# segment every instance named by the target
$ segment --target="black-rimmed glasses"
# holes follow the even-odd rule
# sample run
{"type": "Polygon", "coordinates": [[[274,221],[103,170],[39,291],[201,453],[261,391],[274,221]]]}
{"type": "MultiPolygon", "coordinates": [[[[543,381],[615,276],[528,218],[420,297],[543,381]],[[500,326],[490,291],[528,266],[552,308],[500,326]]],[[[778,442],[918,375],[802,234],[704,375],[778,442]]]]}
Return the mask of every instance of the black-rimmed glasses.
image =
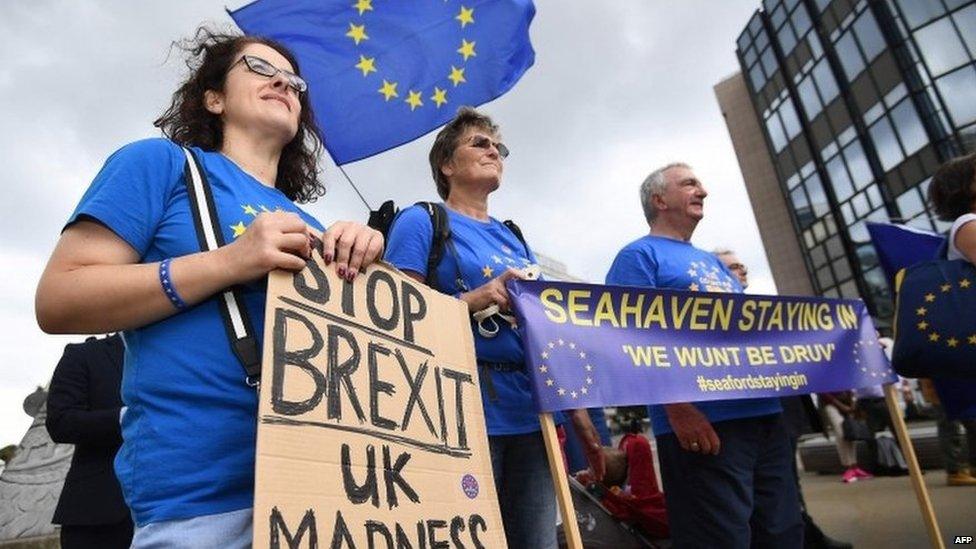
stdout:
{"type": "Polygon", "coordinates": [[[500,142],[495,142],[483,135],[477,135],[472,137],[470,141],[471,146],[488,150],[493,146],[495,147],[501,159],[508,158],[510,151],[506,145],[500,142]]]}
{"type": "Polygon", "coordinates": [[[289,86],[299,93],[307,92],[308,86],[306,81],[299,76],[293,73],[279,68],[262,58],[250,55],[244,55],[229,68],[233,68],[237,64],[243,61],[249,70],[257,74],[270,78],[272,78],[280,73],[284,76],[289,86]]]}

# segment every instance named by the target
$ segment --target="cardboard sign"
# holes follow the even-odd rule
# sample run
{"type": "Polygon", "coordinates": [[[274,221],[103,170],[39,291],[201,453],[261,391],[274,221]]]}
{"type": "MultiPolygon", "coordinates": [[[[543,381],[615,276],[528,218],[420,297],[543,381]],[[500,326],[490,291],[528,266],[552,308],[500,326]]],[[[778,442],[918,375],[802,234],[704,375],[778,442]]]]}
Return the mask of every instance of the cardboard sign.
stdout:
{"type": "Polygon", "coordinates": [[[506,547],[493,479],[468,312],[462,303],[434,291],[385,266],[372,266],[351,284],[343,281],[316,256],[301,273],[272,272],[269,279],[257,445],[254,547],[420,549],[506,547]]]}

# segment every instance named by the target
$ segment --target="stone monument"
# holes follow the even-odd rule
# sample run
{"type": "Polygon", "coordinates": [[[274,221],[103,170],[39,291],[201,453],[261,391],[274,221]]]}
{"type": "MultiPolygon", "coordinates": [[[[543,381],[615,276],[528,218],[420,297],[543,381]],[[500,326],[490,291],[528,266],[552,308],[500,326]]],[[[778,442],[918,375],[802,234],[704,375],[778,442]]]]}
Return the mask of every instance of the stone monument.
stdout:
{"type": "Polygon", "coordinates": [[[72,457],[74,445],[59,444],[52,441],[45,427],[47,391],[40,387],[24,400],[24,411],[34,419],[17,449],[17,453],[0,474],[0,549],[27,549],[56,548],[60,546],[58,529],[51,522],[72,457]]]}

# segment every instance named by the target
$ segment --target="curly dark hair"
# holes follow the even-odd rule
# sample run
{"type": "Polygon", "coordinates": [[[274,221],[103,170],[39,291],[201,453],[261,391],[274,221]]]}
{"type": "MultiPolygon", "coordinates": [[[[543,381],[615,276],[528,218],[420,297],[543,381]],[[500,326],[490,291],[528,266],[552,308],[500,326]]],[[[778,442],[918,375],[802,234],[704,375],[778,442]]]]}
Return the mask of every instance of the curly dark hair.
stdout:
{"type": "MultiPolygon", "coordinates": [[[[201,26],[192,37],[173,44],[185,53],[189,76],[173,95],[171,105],[154,123],[166,137],[183,146],[196,146],[206,150],[219,150],[224,138],[222,119],[206,109],[204,97],[207,90],[223,91],[227,72],[243,48],[249,44],[258,43],[271,47],[285,57],[300,76],[300,69],[294,55],[282,44],[267,38],[223,33],[201,26]]],[[[307,92],[298,95],[301,108],[298,130],[294,138],[283,148],[279,161],[275,187],[294,202],[311,202],[325,194],[325,185],[318,181],[318,160],[322,147],[317,126],[307,92]]]]}
{"type": "Polygon", "coordinates": [[[951,222],[962,215],[973,211],[976,204],[976,152],[968,155],[953,159],[940,166],[933,176],[928,192],[928,199],[937,216],[944,221],[951,222]]]}
{"type": "Polygon", "coordinates": [[[468,127],[474,127],[484,130],[495,136],[498,132],[498,127],[489,116],[480,113],[472,107],[463,106],[458,109],[456,116],[438,132],[429,154],[429,161],[438,194],[442,199],[447,200],[450,190],[450,185],[446,177],[441,171],[441,166],[451,159],[458,145],[458,141],[468,127]]]}

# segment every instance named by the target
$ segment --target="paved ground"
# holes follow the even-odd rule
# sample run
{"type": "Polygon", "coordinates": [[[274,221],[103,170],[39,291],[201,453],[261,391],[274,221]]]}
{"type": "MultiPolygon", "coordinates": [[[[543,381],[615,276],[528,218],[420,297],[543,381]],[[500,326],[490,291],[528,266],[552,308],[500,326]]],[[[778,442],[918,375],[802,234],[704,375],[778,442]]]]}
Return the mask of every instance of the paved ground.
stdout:
{"type": "MultiPolygon", "coordinates": [[[[803,475],[802,484],[810,514],[826,533],[835,538],[852,542],[857,549],[883,548],[888,549],[904,548],[912,549],[929,547],[927,533],[909,477],[885,477],[843,485],[838,476],[809,474],[803,475]]],[[[945,483],[945,473],[941,470],[930,470],[924,476],[946,546],[952,548],[954,537],[960,535],[976,537],[976,487],[948,487],[945,483]]]]}

